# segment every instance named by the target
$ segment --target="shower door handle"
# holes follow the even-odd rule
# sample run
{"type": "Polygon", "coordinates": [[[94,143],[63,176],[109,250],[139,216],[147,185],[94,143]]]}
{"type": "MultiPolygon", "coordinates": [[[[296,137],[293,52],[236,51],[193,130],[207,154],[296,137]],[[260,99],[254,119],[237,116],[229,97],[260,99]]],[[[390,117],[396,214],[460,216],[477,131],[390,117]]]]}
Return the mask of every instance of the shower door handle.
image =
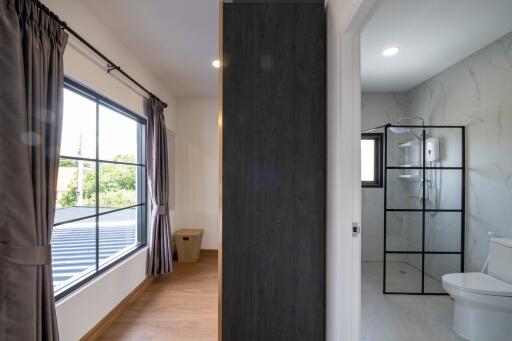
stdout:
{"type": "Polygon", "coordinates": [[[353,222],[352,225],[352,235],[353,237],[357,237],[361,232],[361,229],[358,223],[357,222],[353,222]]]}

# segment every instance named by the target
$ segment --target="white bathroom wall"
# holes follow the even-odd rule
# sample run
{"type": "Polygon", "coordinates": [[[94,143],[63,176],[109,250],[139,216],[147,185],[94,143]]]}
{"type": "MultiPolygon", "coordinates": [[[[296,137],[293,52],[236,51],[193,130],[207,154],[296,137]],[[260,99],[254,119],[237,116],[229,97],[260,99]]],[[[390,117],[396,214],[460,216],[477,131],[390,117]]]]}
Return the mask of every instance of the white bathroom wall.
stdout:
{"type": "MultiPolygon", "coordinates": [[[[138,285],[145,279],[147,249],[145,248],[58,302],[56,304],[60,339],[64,341],[79,340],[138,285]]],[[[176,130],[175,99],[172,93],[107,29],[105,25],[78,0],[43,0],[44,3],[71,27],[141,83],[170,105],[165,111],[166,124],[169,129],[176,130]]],[[[113,73],[107,75],[105,63],[92,54],[71,36],[64,54],[64,69],[65,75],[91,88],[107,97],[139,114],[143,115],[143,99],[141,91],[122,81],[113,73]]],[[[174,211],[171,211],[171,220],[174,221],[174,211]]]]}
{"type": "Polygon", "coordinates": [[[218,153],[218,99],[180,99],[177,103],[176,158],[178,167],[177,167],[176,198],[176,223],[175,230],[187,227],[200,228],[204,230],[201,249],[218,249],[218,176],[219,172],[218,153]]]}
{"type": "MultiPolygon", "coordinates": [[[[383,248],[384,228],[383,224],[384,204],[384,192],[383,188],[362,188],[362,195],[361,227],[362,233],[362,250],[361,261],[383,261],[383,248]]],[[[398,118],[407,115],[408,105],[408,96],[404,93],[363,93],[361,100],[361,121],[362,130],[369,129],[389,123],[397,123],[398,118]]],[[[403,243],[403,222],[400,221],[400,216],[393,214],[388,224],[390,228],[387,235],[391,235],[391,243],[399,244],[403,243]]],[[[396,178],[390,178],[390,186],[395,189],[399,189],[400,184],[396,178]]],[[[383,128],[375,131],[376,132],[383,133],[383,128]]]]}
{"type": "MultiPolygon", "coordinates": [[[[410,108],[410,116],[423,116],[428,124],[466,125],[466,137],[466,271],[479,271],[484,263],[488,250],[488,232],[493,232],[503,236],[512,237],[511,213],[512,189],[512,134],[508,133],[512,130],[512,32],[428,80],[409,92],[410,108]]],[[[444,205],[455,205],[455,197],[449,198],[448,195],[455,193],[458,189],[453,187],[457,182],[443,178],[443,191],[444,205]]],[[[440,261],[433,261],[428,265],[433,273],[438,275],[443,271],[440,261]]],[[[450,220],[438,218],[438,225],[444,225],[449,231],[450,220]]],[[[445,155],[444,160],[446,162],[454,157],[445,155]]]]}

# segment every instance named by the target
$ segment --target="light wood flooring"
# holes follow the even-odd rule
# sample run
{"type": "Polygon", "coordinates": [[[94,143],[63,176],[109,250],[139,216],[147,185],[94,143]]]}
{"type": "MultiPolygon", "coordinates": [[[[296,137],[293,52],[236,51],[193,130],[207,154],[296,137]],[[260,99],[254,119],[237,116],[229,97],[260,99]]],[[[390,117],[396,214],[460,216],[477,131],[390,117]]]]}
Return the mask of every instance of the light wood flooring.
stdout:
{"type": "Polygon", "coordinates": [[[199,263],[174,263],[173,273],[158,278],[132,303],[127,308],[113,324],[100,336],[99,340],[138,340],[201,341],[217,341],[218,308],[217,275],[217,256],[213,254],[202,254],[199,263]]]}

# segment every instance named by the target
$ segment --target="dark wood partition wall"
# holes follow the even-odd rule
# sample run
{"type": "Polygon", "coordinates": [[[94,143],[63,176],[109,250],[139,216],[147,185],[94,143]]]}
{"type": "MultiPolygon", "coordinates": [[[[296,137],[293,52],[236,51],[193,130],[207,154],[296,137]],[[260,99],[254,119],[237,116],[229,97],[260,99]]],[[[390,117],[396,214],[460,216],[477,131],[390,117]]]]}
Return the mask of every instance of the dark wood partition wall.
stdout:
{"type": "Polygon", "coordinates": [[[325,12],[322,0],[318,2],[307,1],[262,3],[223,3],[222,163],[222,341],[302,341],[322,341],[325,335],[325,252],[326,100],[325,12]]]}

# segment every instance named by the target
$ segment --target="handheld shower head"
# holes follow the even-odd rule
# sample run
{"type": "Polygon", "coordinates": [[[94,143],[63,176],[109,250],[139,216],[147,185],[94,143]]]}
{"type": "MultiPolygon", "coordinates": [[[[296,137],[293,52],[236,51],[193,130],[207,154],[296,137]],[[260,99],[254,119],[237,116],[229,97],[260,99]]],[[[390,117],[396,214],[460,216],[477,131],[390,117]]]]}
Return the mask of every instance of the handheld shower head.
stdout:
{"type": "MultiPolygon", "coordinates": [[[[396,126],[394,127],[389,127],[390,131],[396,134],[400,134],[409,133],[419,140],[421,140],[421,137],[419,136],[413,131],[408,127],[402,127],[396,126]]],[[[424,122],[423,118],[419,117],[401,117],[397,120],[399,125],[403,124],[404,121],[411,120],[419,120],[422,122],[422,126],[424,126],[424,122]]]]}
{"type": "Polygon", "coordinates": [[[390,131],[396,134],[401,134],[405,133],[410,132],[410,130],[409,128],[399,127],[389,127],[390,131]]]}
{"type": "Polygon", "coordinates": [[[403,124],[403,121],[417,120],[421,121],[421,125],[424,126],[425,124],[424,119],[421,117],[400,117],[398,120],[398,124],[401,125],[403,124]]]}

